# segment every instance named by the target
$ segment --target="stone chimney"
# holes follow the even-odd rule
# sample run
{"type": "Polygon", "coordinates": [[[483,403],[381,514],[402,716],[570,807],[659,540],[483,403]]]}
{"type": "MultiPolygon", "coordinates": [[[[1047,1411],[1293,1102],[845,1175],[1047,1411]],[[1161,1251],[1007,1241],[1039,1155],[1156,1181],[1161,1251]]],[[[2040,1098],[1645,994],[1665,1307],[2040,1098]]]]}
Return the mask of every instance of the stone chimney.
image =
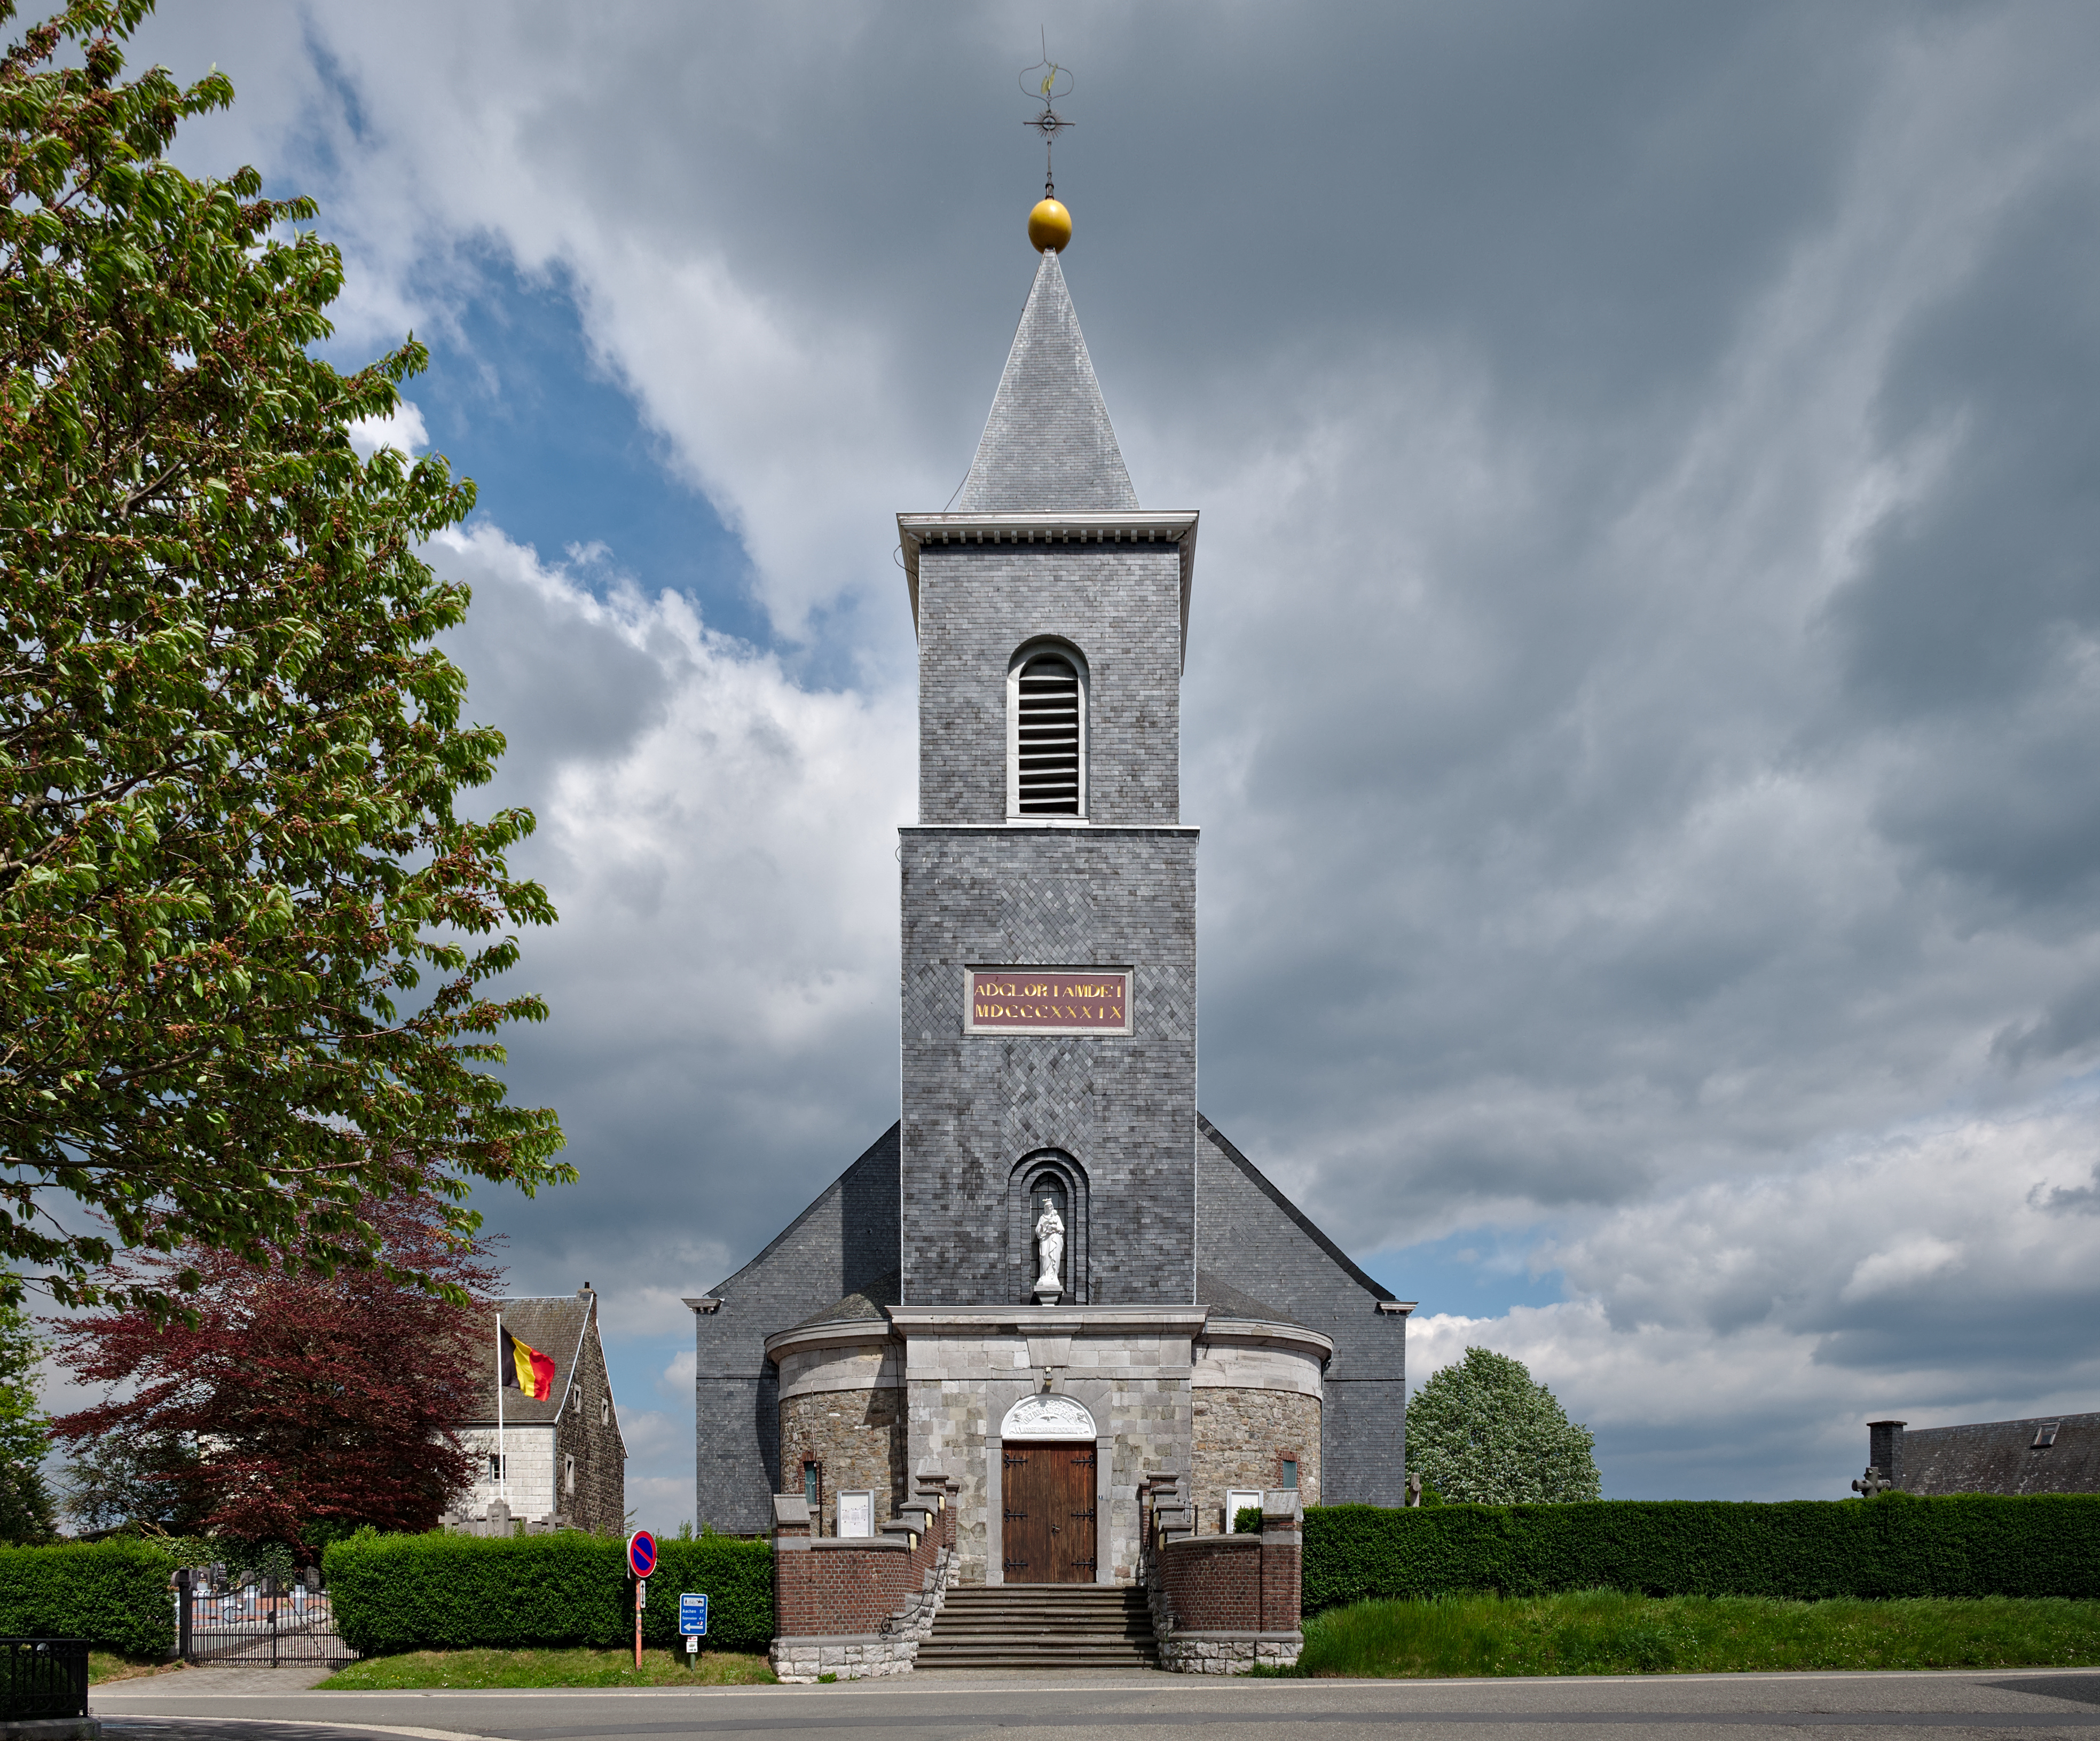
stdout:
{"type": "Polygon", "coordinates": [[[1869,1463],[1881,1470],[1883,1476],[1897,1488],[1904,1485],[1902,1462],[1903,1437],[1906,1422],[1899,1420],[1885,1420],[1868,1422],[1870,1439],[1869,1463]]]}

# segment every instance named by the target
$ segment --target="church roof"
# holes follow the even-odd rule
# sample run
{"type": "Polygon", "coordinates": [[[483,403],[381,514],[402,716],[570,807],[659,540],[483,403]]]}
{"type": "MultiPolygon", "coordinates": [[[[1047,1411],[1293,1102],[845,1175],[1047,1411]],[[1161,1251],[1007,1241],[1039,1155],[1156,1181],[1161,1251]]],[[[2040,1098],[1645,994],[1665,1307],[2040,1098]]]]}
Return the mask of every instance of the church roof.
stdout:
{"type": "Polygon", "coordinates": [[[964,513],[1136,510],[1139,505],[1108,416],[1056,252],[1044,250],[976,456],[955,506],[964,513]]]}
{"type": "Polygon", "coordinates": [[[1307,1328],[1298,1320],[1282,1311],[1251,1297],[1208,1272],[1199,1269],[1197,1275],[1198,1302],[1210,1307],[1216,1316],[1230,1319],[1255,1320],[1307,1328]]]}
{"type": "Polygon", "coordinates": [[[894,1269],[861,1291],[850,1294],[792,1327],[796,1330],[831,1323],[885,1320],[884,1307],[901,1303],[901,1272],[894,1269]]]}

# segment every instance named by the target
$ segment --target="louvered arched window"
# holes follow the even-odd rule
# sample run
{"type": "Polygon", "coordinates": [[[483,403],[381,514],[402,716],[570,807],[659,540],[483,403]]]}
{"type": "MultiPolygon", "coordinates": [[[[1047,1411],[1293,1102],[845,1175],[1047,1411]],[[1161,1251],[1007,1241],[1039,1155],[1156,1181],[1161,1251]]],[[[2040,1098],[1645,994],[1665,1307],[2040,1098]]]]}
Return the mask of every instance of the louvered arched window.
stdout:
{"type": "Polygon", "coordinates": [[[1009,676],[1009,817],[1085,817],[1087,678],[1083,660],[1073,650],[1061,646],[1026,649],[1015,658],[1009,676]]]}

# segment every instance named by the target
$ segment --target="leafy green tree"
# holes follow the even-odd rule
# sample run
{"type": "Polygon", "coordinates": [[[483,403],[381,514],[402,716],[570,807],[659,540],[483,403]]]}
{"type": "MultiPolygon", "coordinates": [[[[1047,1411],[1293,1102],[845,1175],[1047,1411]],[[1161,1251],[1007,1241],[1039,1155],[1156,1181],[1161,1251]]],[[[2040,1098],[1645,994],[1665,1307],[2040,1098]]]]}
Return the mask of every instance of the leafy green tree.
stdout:
{"type": "Polygon", "coordinates": [[[1461,1363],[1440,1369],[1414,1395],[1406,1413],[1406,1446],[1410,1469],[1421,1474],[1427,1487],[1446,1502],[1502,1504],[1594,1501],[1600,1496],[1600,1479],[1593,1454],[1594,1435],[1571,1420],[1546,1386],[1534,1382],[1524,1363],[1481,1347],[1468,1347],[1461,1363]]]}
{"type": "Polygon", "coordinates": [[[176,1434],[110,1434],[78,1445],[64,1466],[63,1510],[75,1531],[89,1534],[130,1525],[143,1525],[156,1532],[180,1535],[196,1529],[205,1509],[188,1483],[201,1460],[193,1444],[176,1434]]]}
{"type": "Polygon", "coordinates": [[[342,280],[339,253],[307,229],[311,202],[262,199],[257,172],[192,180],[164,158],[181,121],[232,102],[221,74],[182,88],[161,68],[126,82],[121,48],[151,0],[74,0],[0,59],[0,1262],[68,1305],[146,1304],[162,1312],[196,1285],[194,1272],[126,1284],[102,1271],[119,1245],[170,1251],[177,1238],[261,1260],[272,1250],[319,1271],[388,1263],[364,1203],[432,1194],[464,1232],[473,1180],[536,1188],[572,1179],[554,1113],[510,1105],[495,1073],[503,1025],[546,1015],[537,998],[492,998],[487,983],[518,959],[514,928],[554,919],[544,890],[508,875],[504,853],[533,826],[520,809],[472,822],[454,809],[459,792],[490,778],[501,734],[461,722],[465,677],[432,644],[464,615],[467,590],[435,578],[417,550],[471,509],[473,490],[439,458],[358,457],[349,430],[397,407],[397,386],[426,361],[414,342],[347,377],[312,355],[342,280]]]}
{"type": "Polygon", "coordinates": [[[46,1540],[55,1533],[52,1498],[42,1470],[50,1445],[50,1422],[41,1406],[38,1381],[43,1347],[28,1316],[19,1307],[0,1302],[0,1540],[15,1544],[46,1540]]]}

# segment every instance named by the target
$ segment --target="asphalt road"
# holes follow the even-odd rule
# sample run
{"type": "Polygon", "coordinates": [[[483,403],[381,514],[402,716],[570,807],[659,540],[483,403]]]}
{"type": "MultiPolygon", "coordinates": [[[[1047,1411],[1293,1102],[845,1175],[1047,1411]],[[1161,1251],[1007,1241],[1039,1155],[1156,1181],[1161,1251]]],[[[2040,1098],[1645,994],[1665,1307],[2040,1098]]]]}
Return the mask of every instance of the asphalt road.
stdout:
{"type": "Polygon", "coordinates": [[[946,1741],[995,1734],[1008,1741],[1054,1741],[1133,1732],[1155,1741],[1256,1741],[1309,1733],[1327,1741],[1400,1735],[1410,1741],[1628,1738],[1824,1736],[2100,1734],[2100,1671],[1485,1680],[1435,1681],[1234,1681],[1149,1674],[924,1673],[897,1680],[810,1687],[576,1691],[322,1693],[301,1690],[266,1671],[228,1670],[112,1684],[91,1701],[111,1741],[354,1741],[356,1735],[531,1741],[653,1741],[658,1737],[823,1736],[829,1741],[890,1741],[921,1734],[946,1741]]]}

